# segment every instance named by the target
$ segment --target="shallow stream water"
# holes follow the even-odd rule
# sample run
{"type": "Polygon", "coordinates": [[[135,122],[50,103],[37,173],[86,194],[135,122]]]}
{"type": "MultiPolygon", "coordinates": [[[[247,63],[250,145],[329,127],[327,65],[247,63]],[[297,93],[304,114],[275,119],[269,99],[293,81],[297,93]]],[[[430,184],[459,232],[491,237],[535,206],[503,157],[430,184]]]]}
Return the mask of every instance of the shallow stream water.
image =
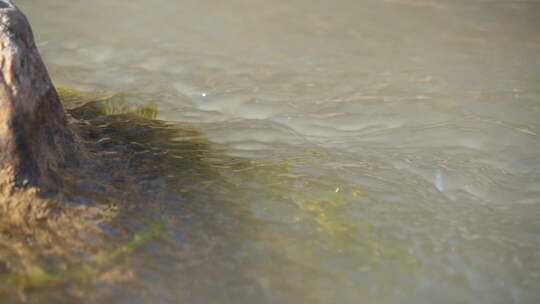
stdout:
{"type": "Polygon", "coordinates": [[[0,234],[0,299],[10,303],[425,303],[540,303],[540,1],[454,0],[300,0],[296,1],[128,0],[20,0],[15,2],[30,19],[40,51],[56,86],[90,93],[62,90],[63,99],[78,123],[90,161],[82,168],[66,172],[66,187],[56,211],[60,215],[55,229],[32,226],[20,236],[0,234]],[[96,101],[80,109],[69,104],[96,101]]]}

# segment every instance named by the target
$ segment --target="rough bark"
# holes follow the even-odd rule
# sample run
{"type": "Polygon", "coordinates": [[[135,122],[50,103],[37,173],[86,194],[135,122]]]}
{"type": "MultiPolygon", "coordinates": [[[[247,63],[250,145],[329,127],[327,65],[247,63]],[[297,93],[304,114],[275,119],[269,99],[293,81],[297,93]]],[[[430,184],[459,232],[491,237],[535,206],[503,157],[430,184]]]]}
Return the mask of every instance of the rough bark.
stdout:
{"type": "Polygon", "coordinates": [[[15,188],[35,187],[48,191],[58,189],[62,183],[58,171],[76,159],[77,149],[73,134],[69,128],[65,112],[35,44],[31,28],[24,14],[9,0],[0,0],[0,194],[15,188]]]}

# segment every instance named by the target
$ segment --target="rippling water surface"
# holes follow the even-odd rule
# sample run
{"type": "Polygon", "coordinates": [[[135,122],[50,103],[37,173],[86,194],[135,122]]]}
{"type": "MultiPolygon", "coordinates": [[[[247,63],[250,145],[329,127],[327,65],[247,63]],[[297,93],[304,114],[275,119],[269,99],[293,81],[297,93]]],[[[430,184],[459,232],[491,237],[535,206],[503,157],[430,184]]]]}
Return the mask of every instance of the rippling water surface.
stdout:
{"type": "Polygon", "coordinates": [[[85,92],[123,92],[82,94],[63,90],[65,103],[95,101],[81,108],[71,107],[90,159],[83,168],[66,173],[66,188],[47,229],[37,224],[20,233],[0,233],[0,278],[4,278],[3,298],[8,302],[51,303],[540,303],[540,1],[456,0],[271,1],[75,0],[20,0],[15,3],[25,12],[34,28],[40,50],[56,85],[85,92]]]}

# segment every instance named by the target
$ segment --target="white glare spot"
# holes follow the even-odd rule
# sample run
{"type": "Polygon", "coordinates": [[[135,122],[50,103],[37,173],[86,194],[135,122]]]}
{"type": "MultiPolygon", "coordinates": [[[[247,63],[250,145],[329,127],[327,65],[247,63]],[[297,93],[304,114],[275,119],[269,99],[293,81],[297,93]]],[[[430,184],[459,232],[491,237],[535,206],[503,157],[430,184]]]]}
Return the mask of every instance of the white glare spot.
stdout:
{"type": "Polygon", "coordinates": [[[335,191],[336,193],[340,191],[340,188],[338,186],[335,191]]]}
{"type": "Polygon", "coordinates": [[[205,93],[200,94],[204,97],[206,97],[208,95],[205,93]]]}
{"type": "Polygon", "coordinates": [[[438,169],[435,171],[435,184],[436,188],[440,191],[444,191],[443,176],[442,170],[438,169]]]}

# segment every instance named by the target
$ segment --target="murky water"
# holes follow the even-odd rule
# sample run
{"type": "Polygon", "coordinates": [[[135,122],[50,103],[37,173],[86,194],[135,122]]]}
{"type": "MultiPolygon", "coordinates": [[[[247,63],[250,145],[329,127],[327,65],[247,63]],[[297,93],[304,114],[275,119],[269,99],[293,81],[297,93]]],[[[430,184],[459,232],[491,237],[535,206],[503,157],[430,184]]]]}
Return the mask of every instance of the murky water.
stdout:
{"type": "Polygon", "coordinates": [[[56,86],[91,92],[124,92],[81,95],[63,90],[65,103],[102,100],[73,110],[89,158],[83,167],[66,173],[66,190],[43,218],[16,231],[0,224],[0,298],[9,303],[520,303],[540,303],[540,2],[475,0],[280,1],[66,0],[20,0],[15,3],[25,12],[34,28],[39,47],[56,86]]]}

